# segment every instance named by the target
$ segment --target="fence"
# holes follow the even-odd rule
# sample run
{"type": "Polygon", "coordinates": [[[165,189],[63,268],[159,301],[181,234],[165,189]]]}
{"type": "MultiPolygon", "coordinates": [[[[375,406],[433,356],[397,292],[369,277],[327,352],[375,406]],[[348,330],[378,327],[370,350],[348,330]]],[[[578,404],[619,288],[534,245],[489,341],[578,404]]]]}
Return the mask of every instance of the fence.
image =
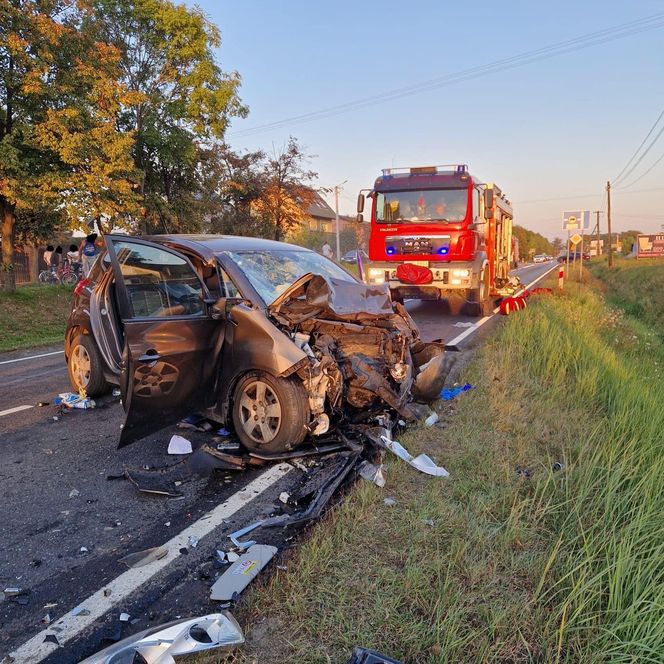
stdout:
{"type": "MultiPolygon", "coordinates": [[[[29,260],[27,254],[16,252],[14,255],[14,273],[17,284],[30,283],[29,266],[29,260]]],[[[0,285],[4,285],[4,271],[0,270],[0,285]]],[[[2,257],[2,251],[0,248],[0,261],[2,257]]]]}

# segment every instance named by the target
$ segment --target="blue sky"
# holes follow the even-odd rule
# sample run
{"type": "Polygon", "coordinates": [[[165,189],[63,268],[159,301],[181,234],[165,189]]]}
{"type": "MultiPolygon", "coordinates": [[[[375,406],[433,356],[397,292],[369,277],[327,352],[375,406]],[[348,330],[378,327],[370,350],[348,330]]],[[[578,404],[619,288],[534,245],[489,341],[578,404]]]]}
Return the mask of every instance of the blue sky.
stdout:
{"type": "MultiPolygon", "coordinates": [[[[542,2],[358,1],[317,2],[264,0],[200,0],[196,3],[219,27],[223,38],[218,58],[224,70],[237,70],[242,76],[241,98],[251,109],[247,119],[235,120],[226,137],[235,150],[281,147],[293,134],[313,157],[310,166],[319,172],[319,185],[329,187],[348,179],[341,198],[342,213],[352,213],[358,189],[370,186],[383,167],[467,162],[472,173],[498,184],[514,203],[516,222],[551,237],[560,235],[561,213],[567,209],[606,209],[602,188],[620,172],[664,107],[664,27],[514,68],[329,117],[252,134],[242,133],[253,127],[372,96],[489,63],[664,11],[664,1],[542,2]]],[[[664,153],[664,135],[624,184],[637,183],[613,196],[613,229],[656,231],[664,224],[664,158],[645,178],[637,177],[664,153]]]]}

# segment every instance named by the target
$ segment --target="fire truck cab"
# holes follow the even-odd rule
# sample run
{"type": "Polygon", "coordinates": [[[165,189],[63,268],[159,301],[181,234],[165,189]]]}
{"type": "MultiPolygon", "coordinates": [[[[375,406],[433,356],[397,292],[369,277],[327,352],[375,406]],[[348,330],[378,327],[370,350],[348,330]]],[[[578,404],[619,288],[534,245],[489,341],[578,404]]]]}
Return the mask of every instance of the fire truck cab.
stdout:
{"type": "Polygon", "coordinates": [[[366,198],[371,201],[371,211],[368,248],[369,258],[366,274],[369,283],[388,283],[394,300],[399,301],[406,299],[435,300],[455,296],[463,298],[471,315],[486,315],[493,308],[494,298],[510,292],[509,270],[512,263],[512,206],[496,185],[485,183],[470,174],[466,165],[446,165],[421,167],[384,169],[371,190],[363,190],[358,197],[358,221],[362,221],[366,198]]]}

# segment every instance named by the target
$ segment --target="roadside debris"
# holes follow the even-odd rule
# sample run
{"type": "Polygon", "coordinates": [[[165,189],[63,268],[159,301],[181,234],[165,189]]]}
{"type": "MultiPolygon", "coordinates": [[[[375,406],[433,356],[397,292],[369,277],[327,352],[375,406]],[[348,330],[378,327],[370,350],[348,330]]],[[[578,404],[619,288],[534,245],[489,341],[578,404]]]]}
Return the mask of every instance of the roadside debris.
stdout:
{"type": "Polygon", "coordinates": [[[353,650],[351,657],[346,664],[402,664],[401,662],[392,658],[386,656],[374,650],[356,646],[353,650]]]}
{"type": "Polygon", "coordinates": [[[367,461],[362,461],[358,467],[358,473],[362,478],[375,484],[379,487],[384,487],[386,482],[383,472],[383,465],[376,465],[367,461]]]}
{"type": "Polygon", "coordinates": [[[459,395],[464,392],[468,391],[473,388],[469,382],[464,385],[451,388],[446,388],[442,390],[440,394],[440,398],[445,401],[449,401],[455,399],[459,395]]]}
{"type": "Polygon", "coordinates": [[[118,560],[131,568],[139,568],[156,561],[162,559],[168,555],[168,547],[154,547],[146,550],[135,552],[121,558],[118,560]]]}
{"type": "Polygon", "coordinates": [[[63,406],[68,408],[81,409],[92,409],[96,407],[96,402],[88,397],[84,395],[71,392],[60,393],[53,401],[53,404],[57,406],[63,406]]]}
{"type": "Polygon", "coordinates": [[[129,622],[130,620],[130,615],[127,613],[126,612],[122,612],[119,617],[120,622],[129,622]]]}
{"type": "Polygon", "coordinates": [[[465,328],[472,327],[476,324],[472,322],[464,322],[460,321],[453,324],[453,327],[461,328],[465,328]]]}
{"type": "Polygon", "coordinates": [[[383,501],[385,505],[390,506],[394,506],[398,504],[397,500],[391,497],[387,497],[383,501]]]}
{"type": "Polygon", "coordinates": [[[90,615],[90,610],[86,609],[81,606],[78,606],[71,610],[72,615],[76,617],[77,616],[86,616],[90,615]]]}
{"type": "Polygon", "coordinates": [[[425,454],[421,454],[414,458],[399,442],[390,439],[381,434],[380,439],[382,446],[389,450],[420,472],[434,476],[447,478],[450,474],[442,467],[437,466],[429,456],[425,454]]]}
{"type": "Polygon", "coordinates": [[[231,551],[226,553],[226,557],[228,561],[232,563],[236,561],[240,558],[240,555],[235,552],[231,551]]]}
{"type": "Polygon", "coordinates": [[[290,498],[290,494],[284,491],[279,496],[279,501],[285,504],[287,504],[290,498]]]}
{"type": "Polygon", "coordinates": [[[553,472],[557,472],[563,469],[564,468],[564,464],[561,462],[555,462],[552,467],[553,472]]]}
{"type": "Polygon", "coordinates": [[[277,548],[273,546],[260,544],[254,544],[231,565],[219,578],[211,588],[210,599],[217,601],[230,601],[235,599],[249,584],[267,564],[277,552],[277,548]]]}
{"type": "Polygon", "coordinates": [[[243,633],[234,618],[226,612],[199,617],[176,620],[138,633],[108,647],[96,654],[84,660],[81,664],[119,664],[123,662],[141,662],[145,664],[175,664],[176,657],[219,648],[230,648],[244,643],[243,633]]]}
{"type": "Polygon", "coordinates": [[[77,489],[72,489],[69,494],[69,498],[73,498],[81,496],[80,495],[80,491],[77,489]]]}
{"type": "Polygon", "coordinates": [[[167,452],[171,455],[176,455],[191,454],[193,450],[192,449],[192,445],[190,441],[183,437],[178,435],[173,435],[170,440],[167,452]]]}

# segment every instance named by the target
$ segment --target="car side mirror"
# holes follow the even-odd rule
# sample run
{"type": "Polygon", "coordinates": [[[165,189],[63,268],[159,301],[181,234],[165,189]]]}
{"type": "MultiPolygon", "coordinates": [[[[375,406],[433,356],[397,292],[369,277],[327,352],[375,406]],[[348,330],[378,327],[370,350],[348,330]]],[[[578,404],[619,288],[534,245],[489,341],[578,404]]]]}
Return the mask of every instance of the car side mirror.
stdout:
{"type": "Polygon", "coordinates": [[[358,213],[356,219],[357,222],[359,223],[363,223],[364,221],[363,215],[362,213],[358,213]]]}
{"type": "Polygon", "coordinates": [[[494,201],[494,193],[493,189],[484,189],[484,204],[485,208],[492,208],[494,201]]]}
{"type": "Polygon", "coordinates": [[[493,209],[485,207],[484,212],[484,218],[487,219],[492,219],[494,215],[493,210],[493,209]]]}
{"type": "Polygon", "coordinates": [[[240,298],[221,297],[212,303],[210,307],[210,316],[215,320],[226,320],[232,308],[243,300],[240,298]]]}
{"type": "Polygon", "coordinates": [[[358,195],[357,202],[357,211],[358,213],[362,213],[364,209],[365,201],[365,195],[361,193],[358,195]]]}

